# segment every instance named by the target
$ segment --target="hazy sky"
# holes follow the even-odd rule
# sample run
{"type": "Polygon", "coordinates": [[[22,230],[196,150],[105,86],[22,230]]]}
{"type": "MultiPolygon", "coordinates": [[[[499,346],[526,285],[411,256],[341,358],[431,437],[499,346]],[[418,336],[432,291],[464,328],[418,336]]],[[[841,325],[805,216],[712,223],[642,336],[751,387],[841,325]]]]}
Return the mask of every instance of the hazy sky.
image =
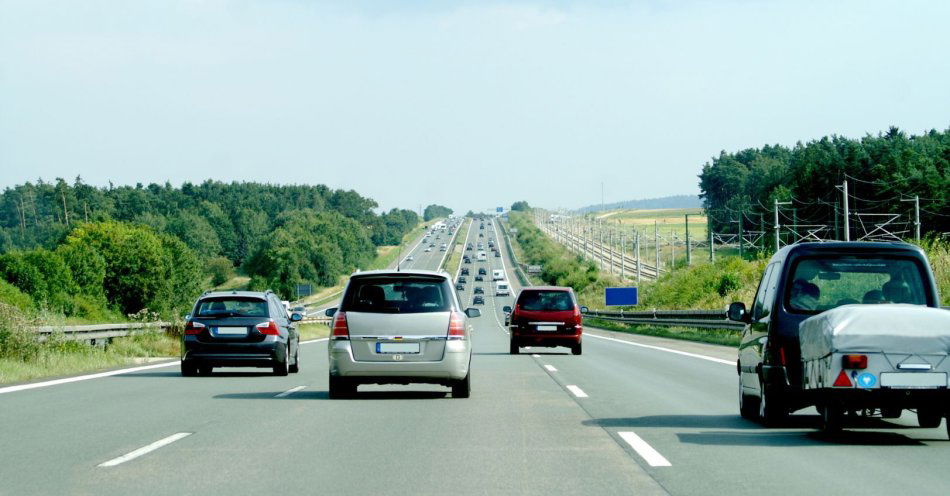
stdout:
{"type": "Polygon", "coordinates": [[[91,184],[247,180],[286,183],[319,183],[356,190],[389,208],[441,202],[457,210],[483,210],[521,199],[547,207],[574,207],[599,202],[602,181],[609,201],[698,192],[697,175],[703,163],[719,151],[811,139],[833,133],[855,137],[897,126],[913,133],[950,127],[950,1],[841,1],[425,2],[141,0],[88,1],[0,0],[0,188],[32,179],[81,176],[91,184]]]}

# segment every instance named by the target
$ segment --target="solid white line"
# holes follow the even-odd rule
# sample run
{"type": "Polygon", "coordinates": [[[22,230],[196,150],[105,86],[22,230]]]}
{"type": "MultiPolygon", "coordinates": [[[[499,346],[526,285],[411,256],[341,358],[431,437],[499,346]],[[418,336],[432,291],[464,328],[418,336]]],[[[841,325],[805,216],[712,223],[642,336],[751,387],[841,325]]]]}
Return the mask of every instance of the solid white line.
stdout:
{"type": "Polygon", "coordinates": [[[530,355],[534,358],[540,358],[540,355],[536,354],[535,354],[530,355]]]}
{"type": "Polygon", "coordinates": [[[666,467],[671,466],[670,462],[651,446],[641,438],[633,432],[618,432],[618,435],[632,447],[650,466],[657,467],[666,467]]]}
{"type": "Polygon", "coordinates": [[[179,360],[172,361],[149,365],[135,367],[85,375],[65,378],[41,382],[11,386],[0,388],[0,394],[10,393],[20,391],[76,382],[89,380],[153,369],[179,365],[179,360]]]}
{"type": "Polygon", "coordinates": [[[286,397],[293,393],[301,390],[305,388],[307,386],[297,386],[286,391],[278,394],[274,397],[277,398],[281,398],[286,397]]]}
{"type": "Polygon", "coordinates": [[[544,367],[550,372],[557,372],[557,369],[551,365],[545,364],[544,367]]]}
{"type": "Polygon", "coordinates": [[[298,344],[304,345],[302,344],[308,344],[320,342],[329,340],[327,339],[329,338],[320,338],[316,339],[304,341],[302,341],[298,344]]]}
{"type": "Polygon", "coordinates": [[[656,346],[628,341],[587,333],[585,333],[585,337],[591,337],[639,347],[667,352],[689,357],[696,358],[732,366],[736,366],[736,362],[713,357],[656,346]]]}
{"type": "Polygon", "coordinates": [[[193,433],[183,432],[172,435],[160,440],[121,456],[105,462],[98,465],[98,467],[112,467],[139,457],[188,436],[193,433]]]}
{"type": "Polygon", "coordinates": [[[585,393],[585,392],[575,385],[567,385],[566,388],[573,393],[575,397],[580,398],[585,398],[589,396],[585,393]]]}

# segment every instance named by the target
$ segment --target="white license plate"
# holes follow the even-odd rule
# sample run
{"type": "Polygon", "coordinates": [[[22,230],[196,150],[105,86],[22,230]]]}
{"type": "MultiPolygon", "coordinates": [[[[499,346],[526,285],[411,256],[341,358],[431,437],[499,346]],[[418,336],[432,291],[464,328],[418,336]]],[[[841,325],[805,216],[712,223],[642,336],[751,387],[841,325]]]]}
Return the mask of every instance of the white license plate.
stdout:
{"type": "Polygon", "coordinates": [[[555,325],[538,325],[537,328],[538,331],[557,331],[558,327],[555,325]]]}
{"type": "Polygon", "coordinates": [[[420,353],[420,344],[417,342],[408,343],[390,342],[376,342],[376,352],[383,354],[415,354],[420,353]]]}
{"type": "Polygon", "coordinates": [[[247,335],[248,331],[246,327],[217,327],[216,334],[221,335],[247,335]]]}
{"type": "Polygon", "coordinates": [[[907,388],[928,388],[947,387],[948,383],[947,374],[943,372],[916,373],[891,373],[885,372],[881,374],[880,381],[882,387],[907,388]]]}

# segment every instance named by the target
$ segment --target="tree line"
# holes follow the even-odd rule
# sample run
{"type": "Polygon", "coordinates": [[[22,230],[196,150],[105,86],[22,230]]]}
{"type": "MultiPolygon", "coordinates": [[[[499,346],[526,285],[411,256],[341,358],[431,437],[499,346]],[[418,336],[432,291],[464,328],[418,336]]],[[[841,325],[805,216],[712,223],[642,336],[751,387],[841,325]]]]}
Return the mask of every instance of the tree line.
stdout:
{"type": "Polygon", "coordinates": [[[420,222],[416,212],[397,208],[377,215],[377,203],[351,190],[332,190],[322,185],[276,185],[247,182],[224,183],[210,180],[199,184],[185,183],[180,187],[159,184],[97,187],[85,184],[78,176],[71,185],[59,177],[55,182],[38,181],[6,188],[0,195],[0,298],[72,315],[91,316],[105,308],[130,314],[144,308],[165,313],[176,312],[191,303],[213,274],[218,284],[235,268],[242,268],[251,278],[251,289],[272,288],[286,298],[292,298],[296,284],[333,285],[341,276],[373,260],[377,246],[398,244],[420,222]]]}
{"type": "Polygon", "coordinates": [[[789,204],[780,206],[780,224],[826,225],[826,236],[843,240],[843,194],[838,187],[847,179],[852,238],[861,220],[858,213],[901,214],[896,230],[902,230],[904,239],[913,236],[914,198],[919,198],[921,226],[924,233],[950,231],[950,129],[941,132],[935,130],[919,135],[911,135],[892,127],[885,133],[852,139],[834,135],[789,147],[770,145],[733,152],[722,152],[704,165],[699,176],[701,195],[713,232],[736,233],[740,228],[770,231],[773,225],[775,201],[789,204]]]}

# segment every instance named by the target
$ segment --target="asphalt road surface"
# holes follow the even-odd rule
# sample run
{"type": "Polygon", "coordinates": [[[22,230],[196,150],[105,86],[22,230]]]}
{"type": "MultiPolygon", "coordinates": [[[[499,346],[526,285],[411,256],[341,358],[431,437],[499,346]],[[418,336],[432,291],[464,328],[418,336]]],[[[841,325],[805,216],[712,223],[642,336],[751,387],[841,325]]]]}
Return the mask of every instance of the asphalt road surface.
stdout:
{"type": "MultiPolygon", "coordinates": [[[[481,283],[486,293],[481,317],[473,320],[472,398],[453,399],[448,388],[428,385],[362,386],[356,399],[330,401],[327,396],[326,340],[313,341],[301,347],[301,373],[283,377],[270,376],[265,369],[217,369],[211,377],[182,378],[177,363],[103,377],[27,389],[0,388],[0,494],[401,494],[915,494],[946,494],[950,485],[950,448],[945,429],[917,429],[913,414],[891,422],[875,421],[831,439],[815,433],[815,412],[798,413],[783,428],[767,429],[738,417],[734,349],[591,330],[585,335],[583,356],[571,356],[567,349],[523,349],[521,356],[510,356],[501,308],[513,299],[492,296],[491,269],[504,267],[517,287],[504,247],[501,257],[462,266],[487,268],[486,282],[474,283],[474,269],[460,298],[470,306],[474,286],[481,283]]],[[[410,267],[436,269],[443,258],[437,244],[430,254],[415,246],[410,267]]],[[[492,238],[503,243],[499,228],[479,230],[477,222],[459,234],[474,243],[492,238]]]]}

